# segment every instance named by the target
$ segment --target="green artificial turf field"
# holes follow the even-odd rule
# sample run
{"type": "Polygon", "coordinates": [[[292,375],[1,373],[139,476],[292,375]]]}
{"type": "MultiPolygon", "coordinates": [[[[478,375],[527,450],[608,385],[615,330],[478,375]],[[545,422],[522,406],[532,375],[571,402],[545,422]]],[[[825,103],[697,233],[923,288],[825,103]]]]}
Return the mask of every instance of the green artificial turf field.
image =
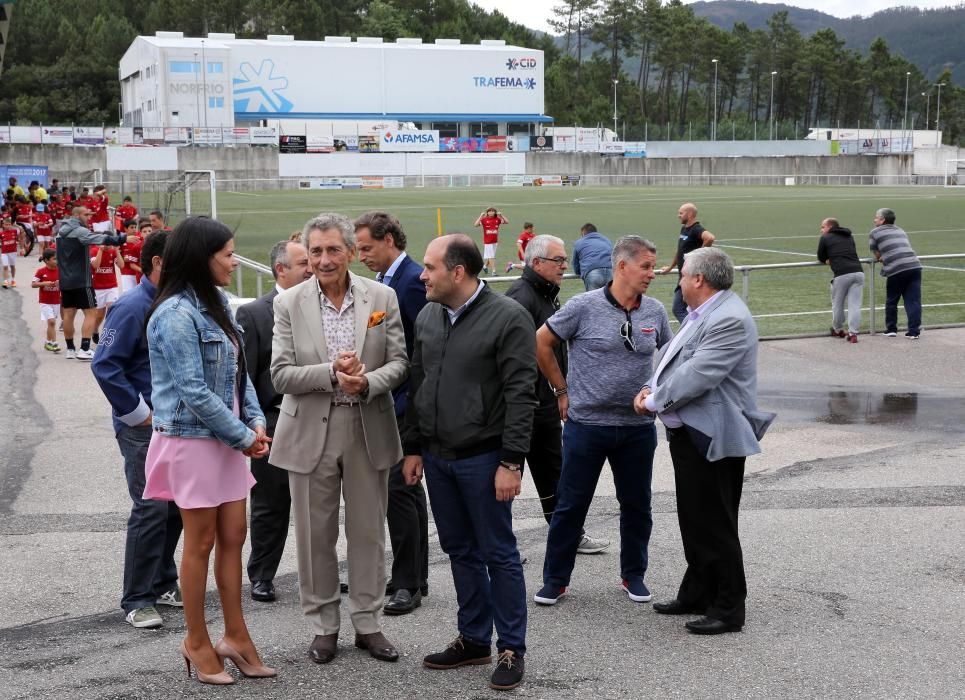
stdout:
{"type": "MultiPolygon", "coordinates": [[[[498,262],[500,266],[515,258],[515,239],[525,220],[535,224],[536,232],[556,235],[566,240],[568,251],[582,224],[590,221],[613,240],[624,234],[644,235],[658,246],[658,265],[670,263],[680,227],[675,214],[682,201],[694,201],[699,208],[699,219],[739,266],[814,261],[821,219],[832,215],[854,231],[859,257],[870,257],[866,241],[875,209],[888,206],[897,212],[897,224],[907,230],[918,255],[965,253],[965,190],[937,188],[833,187],[711,187],[679,188],[512,188],[307,191],[217,192],[219,218],[237,231],[237,250],[241,255],[265,262],[271,245],[300,227],[314,214],[331,210],[353,217],[373,209],[387,210],[400,218],[409,239],[408,252],[419,260],[428,241],[436,234],[436,207],[442,207],[443,230],[469,232],[481,242],[480,229],[471,226],[481,210],[496,205],[511,222],[502,230],[498,262]]],[[[830,322],[829,269],[803,268],[751,272],[748,303],[758,320],[762,335],[826,332],[830,322]]],[[[923,279],[924,325],[965,322],[965,259],[927,261],[923,279]]],[[[649,294],[670,305],[676,276],[657,276],[649,294]]],[[[564,299],[583,290],[579,280],[564,283],[564,299]]],[[[884,303],[884,278],[875,276],[877,306],[884,303]]],[[[245,280],[245,294],[254,295],[254,276],[249,273],[245,280]]],[[[869,327],[869,312],[864,311],[863,328],[869,327]]],[[[738,276],[734,289],[740,293],[743,284],[738,276]]],[[[879,311],[876,326],[880,330],[884,315],[879,311]]],[[[366,269],[356,263],[355,271],[368,274],[366,269]]],[[[869,282],[866,278],[865,299],[868,305],[869,282]]]]}

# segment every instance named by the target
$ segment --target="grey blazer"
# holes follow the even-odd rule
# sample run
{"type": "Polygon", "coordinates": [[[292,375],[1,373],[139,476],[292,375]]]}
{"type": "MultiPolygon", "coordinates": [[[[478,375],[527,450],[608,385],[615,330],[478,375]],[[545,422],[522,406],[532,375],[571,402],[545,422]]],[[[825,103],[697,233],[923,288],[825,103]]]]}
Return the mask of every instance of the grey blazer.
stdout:
{"type": "MultiPolygon", "coordinates": [[[[725,458],[749,456],[760,452],[759,442],[777,414],[758,411],[756,403],[757,359],[758,336],[755,322],[743,301],[731,291],[725,291],[696,321],[684,323],[678,331],[681,338],[657,379],[653,400],[659,412],[674,411],[694,436],[694,429],[701,434],[694,441],[709,462],[725,458]]],[[[671,344],[667,344],[655,360],[657,368],[671,344]]]]}

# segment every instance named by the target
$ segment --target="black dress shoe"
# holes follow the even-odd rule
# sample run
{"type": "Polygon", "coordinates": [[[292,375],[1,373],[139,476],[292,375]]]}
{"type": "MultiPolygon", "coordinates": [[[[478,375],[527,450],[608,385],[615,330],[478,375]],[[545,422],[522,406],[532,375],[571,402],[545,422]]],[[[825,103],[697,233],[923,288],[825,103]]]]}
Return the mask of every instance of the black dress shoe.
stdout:
{"type": "Polygon", "coordinates": [[[685,627],[691,632],[695,634],[708,635],[713,635],[732,632],[737,632],[741,630],[743,625],[732,624],[710,617],[702,617],[696,620],[685,623],[685,627]]]}
{"type": "Polygon", "coordinates": [[[408,589],[403,588],[396,591],[384,606],[383,611],[389,615],[402,615],[410,613],[422,604],[422,594],[420,589],[416,589],[414,594],[410,593],[408,589]]]}
{"type": "MultiPolygon", "coordinates": [[[[386,582],[385,595],[390,596],[394,594],[397,590],[395,585],[391,578],[386,582]]],[[[420,591],[423,597],[428,596],[429,592],[429,584],[426,582],[420,586],[420,591]]],[[[347,593],[347,589],[342,591],[347,593]]]]}
{"type": "Polygon", "coordinates": [[[251,599],[262,602],[271,602],[276,600],[275,588],[271,580],[257,580],[252,582],[251,591],[251,599]]]}
{"type": "Polygon", "coordinates": [[[357,648],[367,650],[372,657],[378,660],[390,662],[396,662],[399,657],[398,651],[385,637],[382,632],[378,632],[364,635],[356,633],[355,644],[357,648]]]}
{"type": "Polygon", "coordinates": [[[308,656],[315,662],[321,664],[329,663],[335,658],[337,651],[337,642],[338,634],[334,633],[327,635],[316,635],[309,649],[308,656]]]}
{"type": "Polygon", "coordinates": [[[657,602],[652,605],[654,611],[660,614],[673,615],[698,614],[702,614],[704,611],[685,604],[676,599],[664,602],[657,602]]]}
{"type": "Polygon", "coordinates": [[[340,593],[343,594],[347,594],[349,591],[349,587],[347,583],[341,581],[340,586],[340,593]]]}

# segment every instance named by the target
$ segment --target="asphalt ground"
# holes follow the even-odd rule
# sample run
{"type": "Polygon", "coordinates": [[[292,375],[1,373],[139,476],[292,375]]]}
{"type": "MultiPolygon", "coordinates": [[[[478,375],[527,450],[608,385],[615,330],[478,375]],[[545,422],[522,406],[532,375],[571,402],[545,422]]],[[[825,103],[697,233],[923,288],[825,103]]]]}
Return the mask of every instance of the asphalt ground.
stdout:
{"type": "MultiPolygon", "coordinates": [[[[740,523],[749,591],[746,625],[742,633],[700,638],[684,631],[682,618],[656,615],[649,604],[632,603],[619,588],[619,515],[609,474],[602,479],[586,524],[588,532],[614,542],[605,554],[578,557],[569,596],[551,609],[530,604],[526,680],[513,694],[527,698],[734,697],[777,698],[863,698],[963,697],[965,671],[965,329],[927,330],[918,341],[862,336],[856,346],[832,338],[763,342],[760,357],[760,405],[780,413],[759,454],[748,461],[740,523]]],[[[384,619],[384,631],[403,653],[397,665],[378,662],[354,648],[346,611],[337,660],[319,667],[305,656],[312,635],[299,609],[293,546],[286,553],[276,582],[280,600],[270,605],[244,599],[248,624],[266,662],[280,670],[277,680],[240,679],[234,687],[214,688],[186,679],[177,647],[185,632],[182,612],[162,607],[165,624],[160,630],[135,630],[125,623],[119,607],[125,526],[130,504],[106,404],[86,364],[45,353],[35,291],[28,288],[34,264],[20,264],[17,290],[0,290],[0,561],[0,698],[145,698],[216,697],[388,699],[491,698],[500,694],[487,688],[489,666],[430,672],[420,665],[424,654],[441,649],[455,634],[456,603],[448,563],[431,529],[430,594],[414,615],[384,619]]],[[[674,502],[672,463],[662,433],[654,464],[653,528],[647,581],[657,600],[673,597],[684,567],[674,502]]],[[[530,597],[539,587],[546,533],[534,487],[527,477],[514,511],[530,597]]],[[[207,610],[212,636],[221,634],[220,610],[212,579],[207,610]]]]}

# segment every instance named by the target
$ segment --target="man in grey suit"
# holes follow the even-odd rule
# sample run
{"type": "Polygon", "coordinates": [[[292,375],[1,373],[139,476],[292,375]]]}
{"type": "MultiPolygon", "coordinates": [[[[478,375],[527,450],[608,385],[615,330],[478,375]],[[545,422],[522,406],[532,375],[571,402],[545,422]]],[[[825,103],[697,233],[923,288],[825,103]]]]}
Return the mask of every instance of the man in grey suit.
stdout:
{"type": "Polygon", "coordinates": [[[314,277],[276,297],[271,369],[272,385],[283,394],[270,463],[288,471],[294,513],[301,605],[316,634],[308,652],[316,663],[328,663],[336,656],[340,606],[337,552],[340,498],[344,498],[349,587],[348,608],[356,631],[355,645],[382,661],[398,661],[398,652],[380,631],[385,582],[385,526],[389,469],[403,458],[391,391],[404,381],[408,367],[403,327],[396,293],[386,285],[351,274],[347,269],[357,250],[353,225],[341,214],[321,214],[305,224],[303,235],[314,277]]]}
{"type": "MultiPolygon", "coordinates": [[[[259,401],[267,421],[267,435],[272,438],[277,424],[282,397],[271,382],[270,369],[274,318],[273,303],[277,295],[311,277],[307,250],[301,243],[293,241],[279,241],[270,250],[270,263],[276,286],[267,294],[238,308],[236,317],[244,332],[244,347],[247,369],[256,389],[259,401]]],[[[276,599],[273,581],[283,553],[289,529],[291,503],[287,472],[271,465],[267,458],[251,459],[251,471],[258,483],[252,488],[250,511],[251,551],[247,564],[252,600],[270,602],[276,599]]]]}
{"type": "Polygon", "coordinates": [[[687,566],[676,599],[652,606],[660,614],[698,614],[703,616],[685,624],[689,631],[700,635],[740,631],[745,621],[746,584],[738,528],[738,513],[746,457],[760,452],[759,441],[776,415],[756,410],[757,332],[754,320],[741,298],[729,290],[733,282],[733,265],[726,252],[705,246],[686,254],[679,284],[689,311],[673,340],[661,350],[653,376],[633,401],[637,413],[655,412],[665,424],[674,467],[678,518],[687,566]]]}

